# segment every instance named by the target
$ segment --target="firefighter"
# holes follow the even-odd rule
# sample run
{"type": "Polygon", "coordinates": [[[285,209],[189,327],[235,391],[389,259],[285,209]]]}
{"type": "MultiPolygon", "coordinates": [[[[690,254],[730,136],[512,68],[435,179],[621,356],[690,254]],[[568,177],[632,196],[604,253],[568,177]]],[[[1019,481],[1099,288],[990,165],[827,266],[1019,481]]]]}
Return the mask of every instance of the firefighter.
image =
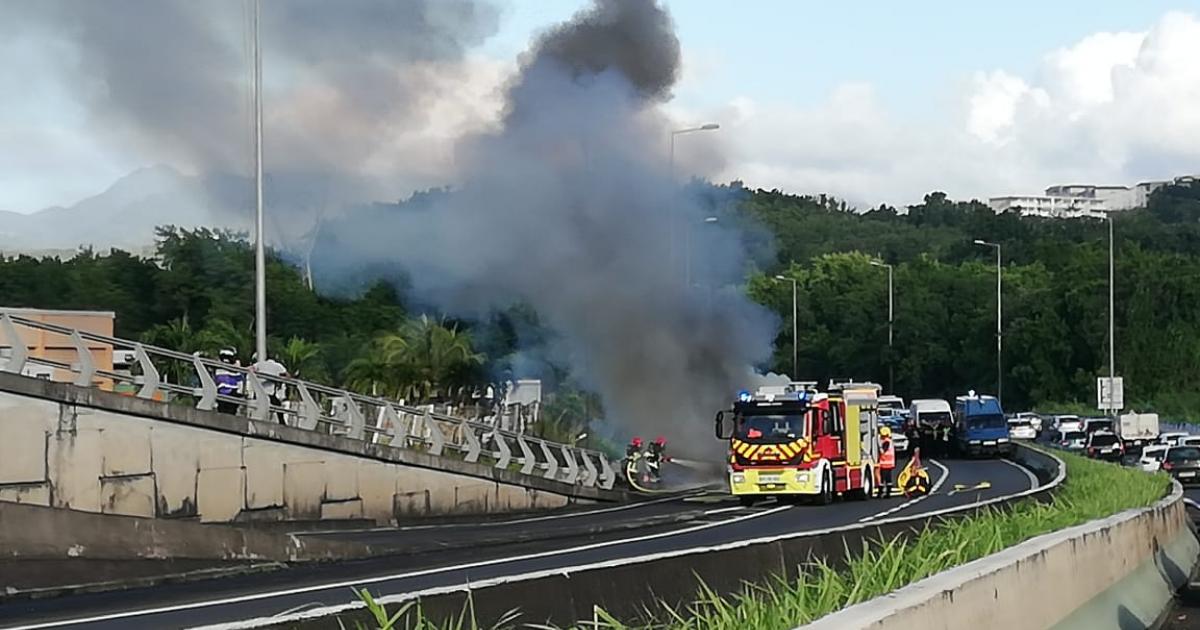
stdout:
{"type": "Polygon", "coordinates": [[[659,436],[647,447],[646,460],[650,480],[657,483],[661,480],[661,463],[668,460],[665,454],[666,442],[665,437],[659,436]]]}
{"type": "Polygon", "coordinates": [[[893,481],[893,471],[895,467],[895,452],[890,427],[884,426],[879,430],[880,450],[878,465],[879,474],[878,497],[885,498],[890,497],[893,481]]]}
{"type": "Polygon", "coordinates": [[[626,447],[626,456],[624,461],[626,474],[627,479],[631,481],[637,477],[639,464],[642,454],[643,441],[640,437],[634,436],[626,447]]]}

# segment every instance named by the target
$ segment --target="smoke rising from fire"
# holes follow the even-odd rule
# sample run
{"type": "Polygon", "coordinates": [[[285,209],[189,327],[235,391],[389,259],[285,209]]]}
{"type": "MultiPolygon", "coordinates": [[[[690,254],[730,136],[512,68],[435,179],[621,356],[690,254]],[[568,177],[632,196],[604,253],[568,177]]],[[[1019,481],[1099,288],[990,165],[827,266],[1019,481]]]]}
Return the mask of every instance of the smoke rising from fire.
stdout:
{"type": "Polygon", "coordinates": [[[532,44],[509,88],[501,130],[462,139],[458,150],[461,186],[420,209],[405,208],[356,220],[353,215],[330,229],[337,241],[354,248],[340,253],[362,263],[398,263],[407,270],[415,293],[456,315],[479,316],[515,303],[529,303],[561,337],[563,358],[582,381],[601,395],[609,419],[619,424],[621,435],[662,433],[691,451],[714,449],[709,420],[749,378],[753,366],[769,358],[775,327],[773,317],[731,287],[745,275],[745,258],[734,226],[706,221],[701,211],[675,193],[665,153],[669,128],[656,107],[666,99],[679,73],[680,53],[669,15],[658,4],[641,0],[601,0],[566,23],[546,32],[532,44]],[[687,242],[693,245],[693,287],[685,286],[684,257],[687,242]]]}

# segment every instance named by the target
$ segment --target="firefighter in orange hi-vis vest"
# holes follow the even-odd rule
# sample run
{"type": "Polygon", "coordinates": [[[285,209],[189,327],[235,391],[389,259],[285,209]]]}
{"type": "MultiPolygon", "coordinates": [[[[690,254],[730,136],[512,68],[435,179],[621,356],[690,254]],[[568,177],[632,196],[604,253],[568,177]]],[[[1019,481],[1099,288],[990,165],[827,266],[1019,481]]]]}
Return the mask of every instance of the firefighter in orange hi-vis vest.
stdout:
{"type": "Polygon", "coordinates": [[[885,498],[890,496],[893,482],[893,471],[895,467],[895,453],[890,427],[885,426],[879,429],[880,441],[880,447],[878,463],[879,477],[879,496],[885,498]]]}

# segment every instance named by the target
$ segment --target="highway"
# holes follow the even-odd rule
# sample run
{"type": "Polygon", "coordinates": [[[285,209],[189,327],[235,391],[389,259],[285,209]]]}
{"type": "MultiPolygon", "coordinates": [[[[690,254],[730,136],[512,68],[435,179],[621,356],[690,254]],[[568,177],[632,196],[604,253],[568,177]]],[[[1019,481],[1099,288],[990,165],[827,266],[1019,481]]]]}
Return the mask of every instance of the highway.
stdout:
{"type": "Polygon", "coordinates": [[[254,627],[256,620],[322,607],[345,605],[355,600],[351,588],[365,586],[378,595],[397,595],[491,579],[505,579],[535,572],[609,562],[621,562],[652,554],[677,553],[724,544],[869,523],[883,519],[922,515],[1015,494],[1036,486],[1036,479],[1025,469],[1004,460],[929,461],[934,490],[929,496],[908,501],[902,497],[864,501],[840,501],[828,506],[780,504],[771,501],[745,509],[721,493],[701,492],[656,498],[642,503],[502,521],[325,533],[316,535],[369,541],[395,549],[394,555],[372,559],[116,592],[73,595],[44,600],[10,601],[0,606],[0,628],[181,628],[211,625],[224,628],[254,627]]]}

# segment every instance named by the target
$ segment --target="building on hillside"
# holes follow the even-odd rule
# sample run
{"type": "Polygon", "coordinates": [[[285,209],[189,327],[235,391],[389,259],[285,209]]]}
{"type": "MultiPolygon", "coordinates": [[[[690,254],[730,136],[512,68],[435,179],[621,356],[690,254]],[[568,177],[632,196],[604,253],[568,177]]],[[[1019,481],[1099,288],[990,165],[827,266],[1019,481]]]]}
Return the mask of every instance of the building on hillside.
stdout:
{"type": "MultiPolygon", "coordinates": [[[[82,311],[0,307],[0,312],[46,324],[68,328],[106,337],[114,336],[115,313],[110,311],[82,311]]],[[[17,325],[17,334],[23,338],[29,357],[41,359],[77,369],[79,364],[78,351],[69,335],[17,325]]],[[[85,340],[96,370],[111,373],[114,367],[114,346],[93,341],[85,340]]],[[[70,370],[33,363],[24,366],[23,375],[61,382],[73,382],[75,377],[70,370]]],[[[0,357],[7,359],[11,354],[13,340],[9,339],[4,330],[0,328],[0,357]]],[[[97,375],[93,380],[96,386],[109,391],[113,389],[112,379],[97,375]]]]}
{"type": "Polygon", "coordinates": [[[1082,184],[1063,184],[1047,187],[1042,195],[1008,195],[989,198],[989,206],[996,212],[1019,211],[1022,216],[1032,216],[1062,218],[1102,218],[1112,211],[1120,211],[1144,207],[1153,192],[1166,185],[1185,185],[1200,181],[1200,176],[1185,175],[1169,180],[1140,182],[1132,187],[1125,186],[1082,184]]]}
{"type": "Polygon", "coordinates": [[[1053,218],[1103,218],[1110,209],[1106,200],[1086,197],[1073,197],[1054,195],[1013,195],[989,198],[988,205],[995,212],[1000,213],[1017,210],[1022,216],[1031,216],[1053,218]]]}

